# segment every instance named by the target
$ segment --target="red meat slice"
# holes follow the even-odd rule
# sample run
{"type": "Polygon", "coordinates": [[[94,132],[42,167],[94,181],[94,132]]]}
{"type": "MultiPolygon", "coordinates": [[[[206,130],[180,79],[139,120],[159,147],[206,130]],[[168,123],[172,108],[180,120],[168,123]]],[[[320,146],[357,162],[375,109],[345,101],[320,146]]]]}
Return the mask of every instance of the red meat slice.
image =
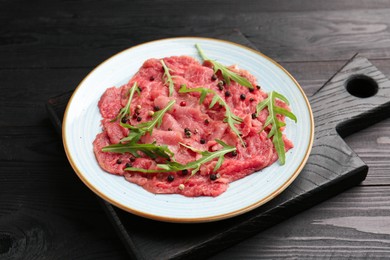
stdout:
{"type": "MultiPolygon", "coordinates": [[[[174,92],[171,97],[164,79],[161,61],[157,59],[150,59],[145,62],[140,69],[128,83],[119,88],[109,88],[102,96],[98,104],[102,117],[103,132],[98,134],[93,144],[96,157],[100,165],[104,170],[113,174],[123,175],[126,180],[136,184],[153,193],[160,194],[169,194],[176,193],[191,197],[202,196],[218,196],[228,188],[229,183],[253,173],[275,162],[278,158],[271,140],[267,138],[267,133],[263,131],[259,133],[268,115],[268,111],[263,109],[256,119],[251,116],[256,110],[256,104],[268,96],[261,90],[256,89],[251,92],[246,88],[233,81],[221,90],[218,84],[222,78],[218,73],[218,80],[213,79],[214,73],[209,63],[201,64],[193,58],[185,56],[163,58],[174,79],[174,92]],[[202,151],[215,151],[221,149],[221,145],[214,140],[219,139],[237,148],[237,155],[226,155],[223,163],[218,171],[219,177],[215,180],[210,179],[210,174],[215,174],[214,169],[217,160],[203,164],[197,173],[189,178],[192,169],[188,172],[150,173],[129,172],[124,170],[128,166],[146,169],[158,169],[159,160],[153,160],[141,154],[139,159],[128,153],[122,154],[102,152],[102,148],[111,144],[119,143],[121,139],[129,134],[129,130],[124,128],[119,124],[119,120],[111,122],[117,115],[120,109],[126,105],[130,89],[136,81],[141,92],[134,95],[130,108],[130,114],[126,122],[133,125],[152,120],[152,113],[164,108],[172,100],[176,101],[173,107],[165,113],[160,127],[145,135],[141,138],[140,143],[155,143],[159,145],[166,145],[175,154],[173,159],[182,164],[200,159],[201,155],[187,148],[182,143],[202,151]],[[238,137],[224,121],[226,111],[224,107],[217,104],[210,110],[209,105],[213,96],[208,94],[203,104],[199,104],[200,93],[177,93],[183,83],[189,88],[202,87],[212,89],[225,100],[234,114],[242,118],[244,122],[235,125],[242,135],[247,147],[243,147],[238,137]],[[174,176],[168,180],[167,175],[174,176]],[[225,95],[225,91],[229,91],[229,95],[225,95]],[[186,131],[191,133],[186,135],[186,131]]],[[[233,71],[245,77],[256,87],[256,78],[246,71],[231,67],[233,71]]],[[[292,148],[293,144],[283,135],[286,151],[292,148]]],[[[278,105],[288,109],[288,105],[278,100],[278,105]]],[[[284,121],[284,116],[278,118],[284,121]]]]}

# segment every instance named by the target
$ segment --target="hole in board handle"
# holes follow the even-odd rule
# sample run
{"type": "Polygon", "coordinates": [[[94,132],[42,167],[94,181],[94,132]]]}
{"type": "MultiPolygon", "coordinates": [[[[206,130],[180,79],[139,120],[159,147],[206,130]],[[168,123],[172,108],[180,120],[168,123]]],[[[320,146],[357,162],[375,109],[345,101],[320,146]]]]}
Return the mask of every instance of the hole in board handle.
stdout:
{"type": "Polygon", "coordinates": [[[352,75],[347,81],[346,84],[346,88],[349,93],[354,96],[361,98],[367,98],[375,95],[378,91],[378,85],[375,80],[370,77],[367,76],[362,74],[352,75]]]}

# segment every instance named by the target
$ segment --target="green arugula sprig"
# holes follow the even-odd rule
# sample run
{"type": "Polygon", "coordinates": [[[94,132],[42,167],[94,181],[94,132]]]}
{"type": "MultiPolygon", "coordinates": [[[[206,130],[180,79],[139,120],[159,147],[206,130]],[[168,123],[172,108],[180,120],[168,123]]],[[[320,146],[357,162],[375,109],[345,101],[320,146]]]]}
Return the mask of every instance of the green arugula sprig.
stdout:
{"type": "Polygon", "coordinates": [[[139,87],[138,89],[137,82],[135,82],[129,91],[129,98],[127,104],[122,108],[118,114],[111,122],[115,122],[119,118],[121,120],[126,117],[130,114],[130,105],[134,94],[136,90],[138,94],[140,94],[139,87]]]}
{"type": "Polygon", "coordinates": [[[118,144],[114,144],[107,146],[103,148],[102,149],[103,152],[122,153],[130,153],[134,156],[136,157],[140,157],[139,153],[137,152],[142,152],[146,155],[153,159],[157,158],[158,157],[162,157],[167,159],[171,159],[169,158],[174,155],[172,151],[169,150],[167,146],[159,146],[154,143],[150,144],[142,144],[128,143],[124,144],[120,143],[118,144]]]}
{"type": "Polygon", "coordinates": [[[164,84],[168,84],[169,90],[169,96],[172,96],[174,90],[174,86],[173,77],[175,76],[171,76],[170,72],[169,72],[170,70],[166,65],[164,61],[161,59],[160,61],[163,67],[164,71],[163,78],[165,78],[165,80],[164,84]]]}
{"type": "Polygon", "coordinates": [[[181,164],[173,161],[169,161],[165,164],[157,164],[158,169],[152,169],[154,170],[139,168],[129,167],[124,169],[127,171],[139,172],[146,173],[151,173],[172,172],[176,172],[191,169],[191,175],[186,179],[188,179],[197,173],[200,169],[201,165],[202,165],[215,159],[218,158],[217,164],[215,166],[213,170],[214,172],[218,170],[221,166],[224,160],[224,156],[229,153],[236,151],[236,147],[230,146],[220,140],[214,140],[222,146],[222,149],[214,152],[204,151],[200,151],[189,146],[182,144],[181,145],[189,149],[202,155],[200,159],[190,162],[186,164],[181,164]]]}
{"type": "Polygon", "coordinates": [[[153,119],[150,121],[144,122],[139,124],[135,126],[121,122],[120,125],[131,130],[128,136],[120,140],[121,143],[128,142],[132,144],[134,144],[138,142],[141,137],[147,133],[152,134],[153,130],[155,126],[159,127],[161,125],[163,117],[167,111],[171,109],[175,102],[175,100],[171,100],[167,105],[167,106],[153,114],[153,119]]]}
{"type": "Polygon", "coordinates": [[[195,44],[195,46],[198,50],[199,54],[203,60],[211,62],[213,65],[214,74],[220,71],[227,85],[230,85],[231,81],[232,80],[243,86],[248,87],[246,88],[252,89],[254,88],[250,82],[245,78],[239,75],[232,71],[228,68],[217,61],[211,60],[205,55],[199,44],[195,44]]]}
{"type": "Polygon", "coordinates": [[[228,123],[229,126],[236,135],[237,135],[241,142],[244,147],[245,143],[242,138],[241,135],[240,131],[235,127],[235,124],[240,124],[243,120],[232,112],[230,108],[223,98],[217,94],[214,90],[206,88],[198,87],[200,88],[193,88],[189,89],[183,84],[179,90],[179,94],[180,93],[199,92],[200,94],[199,104],[202,104],[207,95],[208,94],[212,94],[214,95],[212,100],[209,106],[209,108],[211,108],[217,103],[225,107],[225,115],[224,122],[228,123]]]}
{"type": "Polygon", "coordinates": [[[274,145],[276,151],[278,155],[280,164],[284,166],[285,160],[285,148],[284,143],[282,138],[282,134],[281,127],[287,125],[283,122],[278,120],[277,114],[283,115],[297,122],[296,116],[291,112],[283,108],[276,105],[275,100],[277,98],[289,105],[287,98],[281,94],[276,92],[277,91],[273,91],[269,93],[267,98],[257,104],[256,109],[257,116],[260,112],[260,111],[267,107],[269,114],[267,118],[261,131],[263,131],[268,125],[272,124],[271,129],[267,136],[269,138],[273,137],[272,141],[274,145]]]}

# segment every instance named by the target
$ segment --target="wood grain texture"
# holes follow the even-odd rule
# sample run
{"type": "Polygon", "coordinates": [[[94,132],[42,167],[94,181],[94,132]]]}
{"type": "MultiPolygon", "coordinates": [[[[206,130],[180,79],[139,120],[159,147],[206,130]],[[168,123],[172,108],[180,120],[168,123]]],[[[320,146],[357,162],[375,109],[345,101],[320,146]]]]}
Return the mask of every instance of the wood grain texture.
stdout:
{"type": "MultiPolygon", "coordinates": [[[[386,75],[390,76],[389,15],[390,2],[386,0],[325,1],[289,0],[264,1],[244,0],[238,2],[222,0],[204,1],[176,0],[169,2],[163,0],[143,1],[115,0],[109,3],[94,0],[72,1],[2,1],[0,5],[0,259],[125,259],[129,256],[109,224],[100,206],[90,192],[74,175],[66,160],[56,133],[47,117],[45,103],[49,98],[73,89],[91,69],[110,56],[137,43],[173,36],[196,35],[210,36],[216,33],[224,34],[238,28],[251,39],[262,52],[282,63],[299,81],[308,95],[312,95],[349,59],[359,51],[386,75]]],[[[311,209],[217,255],[215,259],[271,259],[280,258],[309,259],[317,258],[350,259],[388,258],[390,237],[387,232],[390,176],[389,143],[390,121],[387,119],[344,139],[370,168],[366,179],[361,185],[311,209]]],[[[144,237],[144,244],[159,239],[144,237]]]]}
{"type": "Polygon", "coordinates": [[[167,4],[162,1],[156,4],[147,1],[131,3],[124,1],[117,1],[113,4],[96,1],[81,1],[77,4],[65,1],[51,1],[43,5],[25,1],[6,2],[1,15],[0,22],[4,25],[1,30],[0,51],[5,54],[0,61],[0,68],[42,68],[93,67],[114,54],[136,44],[162,38],[182,36],[207,36],[225,33],[233,28],[237,28],[254,43],[259,50],[278,61],[306,61],[347,60],[358,51],[371,60],[390,56],[388,48],[390,41],[389,20],[383,19],[390,11],[390,7],[380,0],[375,4],[337,3],[333,1],[336,5],[321,3],[306,5],[292,4],[287,1],[281,1],[282,9],[272,3],[251,1],[238,5],[233,2],[209,2],[204,6],[192,1],[176,4],[167,4]],[[18,19],[13,18],[17,11],[18,19]],[[24,8],[19,8],[22,2],[24,8]]]}
{"type": "Polygon", "coordinates": [[[211,258],[212,260],[227,259],[232,255],[237,259],[387,259],[390,254],[390,187],[356,187],[314,207],[310,210],[306,211],[239,244],[211,258]]]}

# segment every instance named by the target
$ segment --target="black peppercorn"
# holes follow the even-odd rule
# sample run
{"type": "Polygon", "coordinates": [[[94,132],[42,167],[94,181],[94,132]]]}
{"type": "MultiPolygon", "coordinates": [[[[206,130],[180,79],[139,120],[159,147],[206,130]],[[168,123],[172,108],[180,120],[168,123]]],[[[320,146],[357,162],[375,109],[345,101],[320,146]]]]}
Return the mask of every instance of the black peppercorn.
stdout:
{"type": "Polygon", "coordinates": [[[256,113],[252,113],[251,115],[252,119],[256,119],[257,118],[257,114],[256,113]]]}
{"type": "Polygon", "coordinates": [[[252,102],[254,101],[254,98],[250,98],[249,101],[252,102]]]}
{"type": "Polygon", "coordinates": [[[134,162],[136,159],[137,158],[131,157],[130,158],[130,162],[134,162]]]}
{"type": "Polygon", "coordinates": [[[249,88],[249,92],[252,92],[250,93],[254,92],[254,88],[249,88]]]}
{"type": "Polygon", "coordinates": [[[127,168],[132,167],[132,164],[130,163],[126,163],[125,167],[127,168]]]}
{"type": "Polygon", "coordinates": [[[217,81],[217,77],[214,73],[211,78],[211,80],[215,81],[216,79],[217,81]]]}
{"type": "Polygon", "coordinates": [[[122,162],[122,160],[121,159],[117,159],[116,163],[119,164],[123,163],[122,162]]]}
{"type": "Polygon", "coordinates": [[[232,151],[231,154],[231,156],[237,156],[237,151],[232,151]]]}
{"type": "Polygon", "coordinates": [[[125,117],[124,116],[121,120],[121,122],[125,124],[127,122],[127,118],[125,117]]]}
{"type": "Polygon", "coordinates": [[[231,96],[231,94],[228,90],[227,92],[226,90],[225,95],[227,97],[231,96]]]}
{"type": "Polygon", "coordinates": [[[142,119],[143,118],[138,116],[137,119],[137,120],[139,123],[142,119]]]}
{"type": "Polygon", "coordinates": [[[217,87],[218,85],[219,90],[222,90],[224,85],[224,82],[223,81],[219,81],[217,87]]]}
{"type": "Polygon", "coordinates": [[[245,94],[241,94],[240,97],[241,100],[245,100],[246,99],[246,95],[245,94]]]}
{"type": "Polygon", "coordinates": [[[154,111],[159,111],[160,109],[160,107],[158,106],[154,106],[154,111]]]}
{"type": "Polygon", "coordinates": [[[261,88],[261,86],[257,85],[256,87],[259,91],[261,88]]]}
{"type": "Polygon", "coordinates": [[[203,144],[207,143],[206,142],[206,140],[202,138],[201,140],[200,138],[200,143],[203,144]]]}
{"type": "Polygon", "coordinates": [[[182,175],[187,175],[188,174],[188,170],[186,169],[185,169],[181,171],[182,175]]]}
{"type": "Polygon", "coordinates": [[[168,175],[167,180],[169,181],[167,182],[172,182],[174,180],[174,176],[172,175],[168,175]]]}
{"type": "Polygon", "coordinates": [[[217,175],[215,174],[210,174],[210,180],[214,181],[215,180],[217,179],[217,175]]]}

